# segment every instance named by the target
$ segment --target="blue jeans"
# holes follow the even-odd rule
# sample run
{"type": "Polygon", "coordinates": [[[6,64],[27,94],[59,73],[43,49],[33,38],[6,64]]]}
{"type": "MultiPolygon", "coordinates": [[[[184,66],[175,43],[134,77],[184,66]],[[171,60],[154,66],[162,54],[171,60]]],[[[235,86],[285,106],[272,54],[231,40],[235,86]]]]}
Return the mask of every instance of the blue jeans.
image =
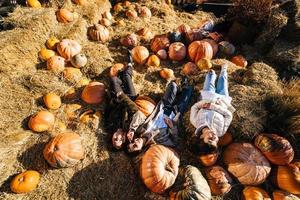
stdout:
{"type": "Polygon", "coordinates": [[[203,89],[203,90],[217,93],[218,94],[223,95],[227,97],[229,96],[228,87],[228,80],[227,69],[222,69],[217,82],[217,87],[215,87],[215,83],[217,76],[215,72],[213,71],[211,71],[206,75],[204,84],[203,89]]]}

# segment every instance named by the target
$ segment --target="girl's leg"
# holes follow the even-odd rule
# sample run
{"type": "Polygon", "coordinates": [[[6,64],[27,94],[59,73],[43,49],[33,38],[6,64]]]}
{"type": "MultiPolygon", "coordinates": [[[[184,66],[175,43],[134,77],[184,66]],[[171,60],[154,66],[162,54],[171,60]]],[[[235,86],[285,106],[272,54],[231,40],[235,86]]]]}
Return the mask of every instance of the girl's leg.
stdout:
{"type": "Polygon", "coordinates": [[[133,83],[132,79],[133,71],[133,63],[131,55],[131,53],[128,49],[128,56],[129,62],[126,68],[122,73],[123,85],[124,89],[124,93],[128,95],[131,98],[135,98],[136,96],[136,92],[133,83]]]}
{"type": "Polygon", "coordinates": [[[173,105],[175,101],[178,89],[178,87],[176,83],[172,81],[168,85],[166,91],[163,96],[162,100],[164,104],[164,114],[168,116],[169,116],[174,109],[173,110],[173,105]]]}
{"type": "Polygon", "coordinates": [[[222,65],[222,67],[218,80],[217,84],[216,93],[227,96],[229,96],[228,87],[228,80],[227,69],[228,65],[227,64],[223,64],[225,65],[222,65]]]}
{"type": "Polygon", "coordinates": [[[191,85],[184,87],[182,90],[181,94],[177,99],[176,104],[177,110],[180,114],[182,117],[187,107],[188,106],[191,99],[191,98],[193,91],[193,86],[189,86],[191,85]]]}
{"type": "Polygon", "coordinates": [[[209,72],[206,75],[204,84],[203,89],[203,90],[208,91],[215,92],[215,87],[216,75],[214,71],[213,70],[209,72]]]}

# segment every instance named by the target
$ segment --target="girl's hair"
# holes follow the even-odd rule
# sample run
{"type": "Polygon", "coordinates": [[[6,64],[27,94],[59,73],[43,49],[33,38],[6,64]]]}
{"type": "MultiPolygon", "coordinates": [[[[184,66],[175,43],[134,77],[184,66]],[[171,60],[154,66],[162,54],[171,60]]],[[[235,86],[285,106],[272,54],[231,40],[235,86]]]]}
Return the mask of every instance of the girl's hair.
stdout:
{"type": "Polygon", "coordinates": [[[212,153],[216,151],[217,150],[217,146],[211,145],[213,144],[206,143],[205,144],[204,139],[199,137],[200,136],[193,135],[191,139],[190,140],[189,144],[190,150],[193,154],[198,155],[200,155],[212,153]]]}

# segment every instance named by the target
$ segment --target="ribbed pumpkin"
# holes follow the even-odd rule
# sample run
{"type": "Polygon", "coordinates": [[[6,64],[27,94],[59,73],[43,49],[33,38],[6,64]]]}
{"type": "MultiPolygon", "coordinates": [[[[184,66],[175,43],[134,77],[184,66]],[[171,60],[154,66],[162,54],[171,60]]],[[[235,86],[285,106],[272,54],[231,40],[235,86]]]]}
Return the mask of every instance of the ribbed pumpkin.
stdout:
{"type": "Polygon", "coordinates": [[[55,52],[53,50],[45,49],[47,48],[42,48],[39,52],[39,57],[42,61],[46,61],[50,58],[55,55],[55,52]]]}
{"type": "Polygon", "coordinates": [[[181,24],[177,29],[177,31],[178,31],[185,36],[186,33],[191,30],[190,26],[185,24],[181,24]]]}
{"type": "Polygon", "coordinates": [[[59,73],[63,72],[63,71],[65,68],[65,59],[63,57],[59,56],[53,56],[47,60],[47,69],[55,73],[55,74],[59,74],[59,73]]]}
{"type": "Polygon", "coordinates": [[[144,6],[140,8],[139,13],[141,17],[146,18],[151,18],[152,14],[149,8],[148,8],[144,6]]]}
{"type": "Polygon", "coordinates": [[[210,39],[204,39],[201,41],[206,41],[207,42],[212,46],[213,52],[213,56],[215,56],[217,54],[218,50],[218,45],[214,40],[210,39]]]}
{"type": "Polygon", "coordinates": [[[71,11],[70,11],[66,9],[62,8],[63,9],[59,9],[56,13],[57,20],[62,23],[68,23],[73,21],[78,18],[78,14],[74,12],[73,14],[71,11]]]}
{"type": "Polygon", "coordinates": [[[138,96],[136,100],[135,101],[135,102],[138,107],[140,111],[144,113],[147,118],[151,113],[152,113],[155,108],[156,104],[155,101],[153,101],[150,97],[144,96],[138,96]]]}
{"type": "Polygon", "coordinates": [[[45,147],[43,151],[43,153],[44,157],[51,166],[57,168],[66,167],[70,167],[76,164],[82,159],[84,158],[84,149],[82,145],[80,136],[77,134],[70,132],[65,132],[67,133],[62,133],[57,135],[48,142],[45,147]]]}
{"type": "Polygon", "coordinates": [[[153,37],[153,35],[151,31],[149,31],[151,30],[147,28],[143,28],[136,32],[138,35],[139,36],[144,40],[147,41],[151,40],[153,37]]]}
{"type": "Polygon", "coordinates": [[[273,200],[300,200],[300,198],[292,194],[291,194],[288,192],[277,190],[273,192],[273,200]]]}
{"type": "Polygon", "coordinates": [[[87,64],[87,60],[86,56],[82,53],[78,53],[80,54],[77,54],[71,58],[71,63],[74,67],[79,68],[81,68],[83,67],[87,64]]]}
{"type": "Polygon", "coordinates": [[[82,77],[82,73],[81,73],[80,69],[71,67],[66,67],[63,72],[63,75],[64,79],[72,83],[76,83],[80,81],[82,77]]]}
{"type": "Polygon", "coordinates": [[[121,63],[117,63],[113,65],[110,69],[110,77],[114,77],[118,75],[119,71],[123,70],[124,68],[124,64],[121,63]]]}
{"type": "Polygon", "coordinates": [[[226,55],[233,55],[235,51],[235,47],[230,43],[227,41],[223,41],[219,43],[219,48],[222,53],[226,55]]]}
{"type": "Polygon", "coordinates": [[[155,55],[151,55],[148,59],[147,62],[147,66],[152,67],[156,67],[156,68],[160,66],[160,61],[159,57],[155,55]]]}
{"type": "Polygon", "coordinates": [[[198,68],[196,64],[192,62],[190,62],[186,63],[183,67],[182,72],[183,74],[188,76],[191,75],[195,75],[199,73],[199,72],[198,68]]]}
{"type": "Polygon", "coordinates": [[[242,67],[246,67],[247,65],[248,64],[246,59],[241,55],[237,55],[237,56],[232,57],[230,61],[236,65],[242,67]]]}
{"type": "Polygon", "coordinates": [[[180,61],[184,59],[186,55],[186,50],[187,52],[185,45],[183,43],[179,42],[174,42],[176,43],[172,43],[169,47],[169,51],[168,54],[170,59],[174,61],[180,61]]]}
{"type": "Polygon", "coordinates": [[[168,54],[166,50],[164,49],[160,49],[156,54],[160,59],[165,60],[168,58],[168,54]]]}
{"type": "Polygon", "coordinates": [[[28,6],[34,8],[41,8],[42,7],[41,3],[37,0],[26,0],[27,7],[28,6]]]}
{"type": "Polygon", "coordinates": [[[138,36],[136,34],[132,33],[120,39],[120,43],[123,45],[127,47],[134,47],[138,45],[138,36]]]}
{"type": "Polygon", "coordinates": [[[53,114],[48,111],[39,111],[39,112],[32,116],[31,117],[28,123],[29,128],[33,131],[38,132],[42,132],[50,130],[53,126],[55,121],[55,118],[53,114]]]}
{"type": "Polygon", "coordinates": [[[168,49],[170,45],[170,42],[167,36],[168,35],[159,35],[155,36],[151,41],[151,45],[150,43],[151,49],[152,51],[156,53],[157,52],[161,49],[168,49]]]}
{"type": "Polygon", "coordinates": [[[84,88],[82,92],[81,97],[83,101],[89,104],[99,104],[103,102],[104,101],[105,93],[105,87],[103,83],[99,82],[91,82],[84,88]]]}
{"type": "Polygon", "coordinates": [[[256,138],[254,143],[257,148],[261,150],[261,151],[266,157],[270,162],[276,165],[286,165],[290,163],[293,160],[294,156],[294,151],[289,141],[282,137],[278,135],[274,134],[261,134],[256,137],[256,138]]]}
{"type": "Polygon", "coordinates": [[[11,190],[15,193],[25,193],[33,191],[37,186],[40,180],[40,174],[36,171],[31,170],[27,170],[27,171],[21,173],[14,177],[11,182],[10,185],[11,190]]]}
{"type": "Polygon", "coordinates": [[[193,199],[202,200],[210,200],[211,198],[211,192],[208,184],[206,180],[201,173],[196,167],[190,165],[186,166],[179,169],[179,172],[178,177],[184,180],[182,182],[180,189],[182,190],[175,190],[171,191],[170,196],[170,200],[189,200],[193,199]]]}
{"type": "Polygon", "coordinates": [[[202,155],[199,156],[199,160],[202,165],[207,166],[211,166],[215,164],[218,158],[218,152],[213,152],[213,153],[202,155]]]}
{"type": "Polygon", "coordinates": [[[53,92],[51,92],[47,94],[43,97],[44,102],[47,107],[47,108],[52,109],[58,109],[61,105],[61,100],[60,96],[59,96],[53,92]]]}
{"type": "Polygon", "coordinates": [[[231,143],[232,143],[233,138],[231,133],[230,132],[226,132],[223,136],[219,138],[218,145],[221,146],[226,146],[230,144],[231,143]]]}
{"type": "Polygon", "coordinates": [[[223,154],[223,158],[224,162],[228,167],[228,171],[233,175],[244,185],[258,185],[264,182],[268,176],[271,170],[270,165],[268,161],[257,148],[250,143],[231,143],[226,149],[223,154]]]}
{"type": "Polygon", "coordinates": [[[174,73],[175,72],[171,69],[167,68],[163,68],[159,73],[161,77],[167,80],[171,80],[171,79],[175,78],[174,73]]]}
{"type": "Polygon", "coordinates": [[[129,19],[133,20],[137,18],[138,17],[138,13],[133,9],[128,9],[130,10],[127,10],[125,14],[129,19]]]}
{"type": "Polygon", "coordinates": [[[67,39],[63,39],[59,44],[58,42],[57,49],[60,55],[66,59],[68,61],[74,56],[77,54],[79,54],[81,50],[81,45],[77,42],[75,40],[67,39]]]}
{"type": "Polygon", "coordinates": [[[244,188],[242,194],[242,199],[245,200],[271,200],[271,199],[268,194],[267,192],[260,188],[258,187],[248,186],[244,188]]]}
{"type": "Polygon", "coordinates": [[[146,152],[143,156],[140,167],[140,175],[144,183],[152,192],[156,193],[160,193],[160,194],[164,192],[173,185],[178,174],[178,168],[180,160],[176,152],[169,148],[162,145],[152,145],[146,152]]]}
{"type": "Polygon", "coordinates": [[[88,32],[90,39],[91,39],[95,41],[107,42],[109,39],[109,31],[105,26],[98,24],[96,24],[91,27],[89,27],[88,32]]]}
{"type": "Polygon", "coordinates": [[[188,43],[190,43],[194,41],[198,41],[204,39],[206,35],[205,35],[203,30],[201,29],[192,29],[188,31],[185,35],[185,37],[188,43]]]}
{"type": "Polygon", "coordinates": [[[277,171],[276,169],[274,181],[277,186],[281,189],[289,192],[293,194],[300,195],[300,162],[294,162],[286,166],[278,166],[277,171]]]}
{"type": "Polygon", "coordinates": [[[212,68],[212,64],[210,59],[204,58],[200,59],[196,62],[196,64],[200,70],[200,71],[204,70],[208,70],[212,68]]]}
{"type": "Polygon", "coordinates": [[[139,64],[145,64],[149,56],[149,52],[147,48],[143,46],[137,46],[133,48],[131,53],[132,55],[132,57],[135,62],[139,64]]]}
{"type": "Polygon", "coordinates": [[[227,171],[222,168],[223,167],[217,166],[211,166],[213,167],[206,168],[205,171],[206,175],[211,191],[212,194],[217,195],[223,195],[227,193],[231,190],[232,186],[231,187],[232,180],[227,171]]]}
{"type": "Polygon", "coordinates": [[[188,48],[188,54],[191,60],[195,62],[196,62],[203,58],[210,59],[212,59],[213,55],[213,51],[212,47],[208,42],[204,41],[195,41],[191,43],[188,48]]]}
{"type": "Polygon", "coordinates": [[[57,46],[57,45],[60,41],[55,37],[50,37],[46,42],[46,46],[47,48],[52,50],[56,50],[57,46]]]}

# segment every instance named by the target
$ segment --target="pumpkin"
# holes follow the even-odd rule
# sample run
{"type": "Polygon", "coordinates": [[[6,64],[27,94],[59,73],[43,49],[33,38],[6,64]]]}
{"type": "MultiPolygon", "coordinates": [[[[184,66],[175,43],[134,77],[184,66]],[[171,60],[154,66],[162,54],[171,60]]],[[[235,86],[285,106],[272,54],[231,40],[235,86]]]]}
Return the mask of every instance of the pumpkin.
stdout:
{"type": "Polygon", "coordinates": [[[212,46],[213,52],[213,56],[215,56],[217,54],[218,50],[218,45],[214,40],[210,39],[204,39],[201,41],[206,41],[207,42],[212,46]]]}
{"type": "Polygon", "coordinates": [[[199,71],[197,65],[192,62],[190,62],[186,63],[183,67],[182,72],[183,74],[188,76],[190,75],[194,75],[198,74],[199,71]]]}
{"type": "Polygon", "coordinates": [[[64,79],[72,83],[74,83],[79,82],[82,77],[82,73],[81,73],[80,69],[71,67],[66,67],[63,72],[63,75],[64,79]]]}
{"type": "Polygon", "coordinates": [[[89,27],[88,32],[90,39],[96,41],[107,42],[109,39],[109,30],[104,26],[99,24],[95,24],[91,27],[89,27]]]}
{"type": "Polygon", "coordinates": [[[102,15],[102,17],[107,19],[111,21],[113,18],[111,13],[109,12],[111,11],[105,11],[102,15]]]}
{"type": "Polygon", "coordinates": [[[175,42],[170,45],[168,54],[170,59],[174,61],[180,61],[184,59],[186,55],[186,48],[184,44],[180,42],[175,42]]]}
{"type": "Polygon", "coordinates": [[[192,199],[203,200],[210,200],[211,198],[211,192],[208,184],[206,180],[201,173],[196,167],[189,165],[187,166],[179,168],[179,172],[178,177],[182,179],[182,183],[180,189],[181,190],[172,190],[170,193],[170,200],[188,200],[192,199]]]}
{"type": "Polygon", "coordinates": [[[223,167],[217,166],[211,166],[213,167],[206,168],[205,171],[209,186],[210,186],[211,192],[212,194],[217,195],[223,195],[227,193],[231,190],[232,186],[231,187],[232,180],[227,171],[222,168],[223,167]]]}
{"type": "Polygon", "coordinates": [[[290,163],[293,160],[294,156],[294,151],[291,145],[288,140],[275,134],[261,134],[256,137],[256,138],[254,143],[257,148],[261,150],[261,151],[270,162],[276,165],[286,165],[290,163]]]}
{"type": "Polygon", "coordinates": [[[210,60],[206,58],[203,58],[199,60],[196,62],[196,64],[201,71],[204,70],[208,70],[212,68],[212,65],[210,60]]]}
{"type": "Polygon", "coordinates": [[[82,5],[81,6],[86,4],[87,2],[87,0],[73,0],[74,3],[78,5],[82,5]]]}
{"type": "Polygon", "coordinates": [[[125,26],[126,24],[124,20],[118,20],[117,23],[118,26],[125,26]]]}
{"type": "Polygon", "coordinates": [[[59,96],[53,92],[51,92],[47,94],[43,97],[44,102],[47,107],[47,108],[52,109],[58,109],[61,105],[61,100],[60,96],[59,96]]]}
{"type": "Polygon", "coordinates": [[[76,164],[82,159],[84,158],[84,149],[81,143],[81,139],[79,135],[71,132],[65,132],[67,133],[62,133],[57,135],[48,142],[45,147],[43,151],[43,153],[44,157],[47,161],[52,167],[59,168],[70,167],[76,164]]]}
{"type": "Polygon", "coordinates": [[[160,193],[160,194],[164,192],[173,185],[178,174],[179,158],[176,152],[170,148],[166,147],[162,145],[152,145],[146,152],[143,156],[140,167],[140,175],[144,183],[152,192],[156,193],[160,193]]]}
{"type": "Polygon", "coordinates": [[[169,33],[169,37],[168,35],[170,42],[174,43],[175,42],[181,42],[183,39],[183,34],[182,34],[178,31],[174,32],[169,33]]]}
{"type": "Polygon", "coordinates": [[[132,20],[137,18],[138,16],[137,12],[135,10],[131,9],[127,10],[125,14],[128,18],[132,20]]]}
{"type": "Polygon", "coordinates": [[[106,27],[107,27],[111,26],[112,22],[106,18],[102,18],[100,21],[100,24],[106,27]]]}
{"type": "Polygon", "coordinates": [[[28,6],[34,8],[41,8],[42,7],[41,3],[37,0],[26,0],[27,7],[28,6]]]}
{"type": "Polygon", "coordinates": [[[49,38],[46,42],[46,46],[47,48],[52,50],[56,50],[57,46],[57,44],[60,42],[56,37],[53,37],[49,38]]]}
{"type": "Polygon", "coordinates": [[[165,35],[157,35],[159,36],[155,36],[151,41],[151,45],[150,43],[151,49],[152,51],[156,53],[157,52],[161,49],[168,49],[169,45],[170,47],[170,42],[167,36],[165,35]]]}
{"type": "Polygon", "coordinates": [[[124,1],[123,4],[124,5],[122,6],[129,7],[132,5],[130,1],[124,1]]]}
{"type": "Polygon", "coordinates": [[[227,41],[223,41],[219,43],[219,48],[222,53],[226,55],[233,55],[235,51],[235,49],[234,45],[233,45],[227,41]]]}
{"type": "Polygon", "coordinates": [[[160,66],[160,58],[159,60],[158,56],[154,55],[152,55],[148,58],[147,62],[147,66],[152,67],[156,67],[156,68],[160,66]]]}
{"type": "Polygon", "coordinates": [[[66,9],[62,8],[63,9],[59,9],[56,13],[57,20],[62,23],[68,23],[73,21],[78,18],[78,14],[74,12],[75,13],[73,13],[66,9]]]}
{"type": "Polygon", "coordinates": [[[242,67],[246,67],[247,65],[248,64],[246,59],[241,55],[237,55],[237,56],[232,57],[230,61],[236,65],[242,67]]]}
{"type": "Polygon", "coordinates": [[[74,67],[79,68],[81,68],[83,67],[87,64],[87,60],[86,56],[82,53],[78,53],[80,54],[77,54],[71,58],[71,63],[74,67]]]}
{"type": "Polygon", "coordinates": [[[138,36],[136,34],[132,33],[128,35],[123,38],[120,39],[120,43],[125,46],[128,47],[134,47],[138,45],[138,36]]]}
{"type": "Polygon", "coordinates": [[[120,63],[117,63],[113,65],[110,69],[110,77],[114,77],[118,75],[119,71],[122,71],[124,68],[125,67],[124,64],[120,63]]]}
{"type": "Polygon", "coordinates": [[[233,138],[231,133],[230,132],[226,132],[222,137],[220,137],[218,142],[218,146],[226,146],[230,144],[231,143],[232,143],[233,138]]]}
{"type": "Polygon", "coordinates": [[[190,43],[194,41],[198,41],[204,39],[206,37],[205,32],[201,29],[192,29],[188,31],[185,35],[185,37],[188,43],[190,43]]]}
{"type": "Polygon", "coordinates": [[[149,56],[149,52],[147,48],[143,46],[137,46],[133,48],[131,52],[132,57],[135,62],[139,64],[145,64],[149,56]]]}
{"type": "Polygon", "coordinates": [[[55,73],[55,74],[59,74],[60,73],[64,70],[65,66],[65,59],[63,57],[59,56],[53,56],[47,60],[47,69],[55,73]]]}
{"type": "Polygon", "coordinates": [[[281,189],[289,192],[293,194],[300,195],[300,162],[294,162],[290,164],[285,166],[278,166],[276,171],[274,181],[277,186],[281,189]]]}
{"type": "Polygon", "coordinates": [[[156,104],[155,101],[154,101],[150,98],[146,96],[138,96],[136,100],[135,99],[135,103],[141,112],[147,117],[152,113],[155,108],[156,104]]]}
{"type": "Polygon", "coordinates": [[[122,3],[116,3],[118,4],[114,5],[113,9],[115,12],[119,12],[123,10],[123,8],[122,3]]]}
{"type": "Polygon", "coordinates": [[[105,91],[105,87],[103,83],[99,82],[91,82],[84,88],[82,92],[81,97],[83,101],[89,104],[99,104],[103,102],[104,101],[105,91]]]}
{"type": "Polygon", "coordinates": [[[32,116],[31,117],[28,123],[28,126],[32,131],[37,132],[42,132],[50,130],[53,126],[55,121],[55,118],[53,114],[48,111],[39,111],[39,112],[35,114],[32,116]]]}
{"type": "Polygon", "coordinates": [[[39,57],[42,61],[46,61],[47,60],[56,54],[55,53],[53,50],[49,50],[45,48],[42,48],[39,52],[39,57]]]}
{"type": "Polygon", "coordinates": [[[138,31],[137,30],[137,34],[144,40],[147,41],[152,39],[153,37],[153,35],[151,31],[147,28],[143,28],[138,31]]]}
{"type": "Polygon", "coordinates": [[[205,20],[201,20],[197,26],[199,28],[206,31],[211,32],[213,30],[214,26],[214,22],[210,19],[203,19],[205,20]]]}
{"type": "Polygon", "coordinates": [[[159,73],[161,77],[167,80],[170,80],[175,78],[174,73],[175,72],[171,69],[165,68],[163,68],[159,73]]]}
{"type": "Polygon", "coordinates": [[[228,171],[233,175],[244,185],[258,185],[264,182],[268,176],[271,170],[270,164],[267,159],[263,156],[261,152],[250,143],[233,143],[228,146],[223,154],[223,158],[224,162],[228,167],[228,171]]]}
{"type": "Polygon", "coordinates": [[[177,29],[177,31],[178,31],[183,35],[185,36],[187,32],[191,30],[190,26],[189,26],[185,24],[181,24],[177,29]]]}
{"type": "Polygon", "coordinates": [[[60,55],[66,59],[68,61],[74,56],[79,53],[80,53],[81,49],[81,47],[79,43],[74,40],[68,39],[64,39],[57,45],[57,49],[60,55]]]}
{"type": "Polygon", "coordinates": [[[157,51],[156,55],[161,59],[164,60],[166,60],[168,57],[167,51],[164,49],[159,49],[161,50],[157,51]]]}
{"type": "Polygon", "coordinates": [[[244,188],[242,192],[242,199],[245,200],[271,200],[271,199],[268,194],[267,192],[260,188],[258,187],[248,186],[244,188]]]}
{"type": "Polygon", "coordinates": [[[15,193],[25,193],[33,191],[37,186],[40,180],[40,174],[36,171],[31,170],[27,170],[27,171],[21,173],[14,177],[11,182],[10,185],[11,190],[15,193]]]}
{"type": "Polygon", "coordinates": [[[139,13],[141,17],[146,18],[151,18],[152,14],[149,8],[148,8],[144,6],[140,8],[139,13]]]}
{"type": "Polygon", "coordinates": [[[212,47],[208,42],[204,41],[195,41],[191,43],[188,48],[188,54],[191,60],[195,62],[195,63],[201,59],[204,58],[208,59],[212,59],[213,55],[213,51],[212,47]]]}
{"type": "Polygon", "coordinates": [[[210,166],[214,165],[217,161],[218,157],[218,152],[213,152],[213,153],[202,155],[199,156],[199,160],[202,165],[206,166],[210,166]]]}
{"type": "Polygon", "coordinates": [[[300,198],[294,195],[284,191],[277,190],[273,192],[273,200],[300,200],[300,198]]]}

